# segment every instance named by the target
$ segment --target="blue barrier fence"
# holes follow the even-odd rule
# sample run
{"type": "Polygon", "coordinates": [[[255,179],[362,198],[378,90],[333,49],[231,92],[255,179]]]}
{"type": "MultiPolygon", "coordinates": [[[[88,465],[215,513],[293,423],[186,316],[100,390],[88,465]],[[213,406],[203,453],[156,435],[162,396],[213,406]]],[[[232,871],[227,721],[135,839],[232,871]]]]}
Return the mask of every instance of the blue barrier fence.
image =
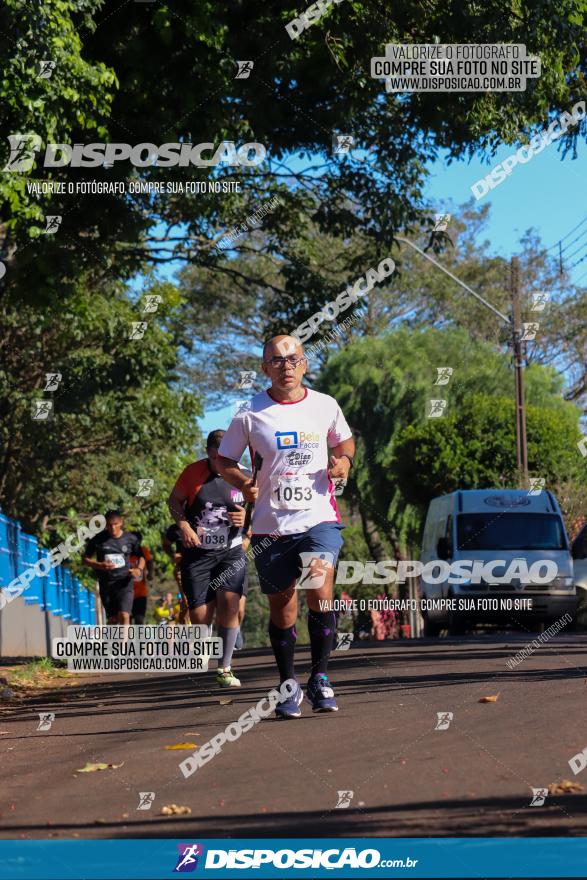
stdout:
{"type": "MultiPolygon", "coordinates": [[[[96,623],[96,613],[95,596],[62,564],[51,570],[46,577],[35,576],[22,594],[26,605],[37,605],[42,610],[61,617],[72,624],[91,625],[96,623]]],[[[0,587],[6,588],[11,581],[33,566],[41,559],[49,557],[49,552],[39,546],[36,538],[24,532],[18,522],[0,513],[0,587]]]]}

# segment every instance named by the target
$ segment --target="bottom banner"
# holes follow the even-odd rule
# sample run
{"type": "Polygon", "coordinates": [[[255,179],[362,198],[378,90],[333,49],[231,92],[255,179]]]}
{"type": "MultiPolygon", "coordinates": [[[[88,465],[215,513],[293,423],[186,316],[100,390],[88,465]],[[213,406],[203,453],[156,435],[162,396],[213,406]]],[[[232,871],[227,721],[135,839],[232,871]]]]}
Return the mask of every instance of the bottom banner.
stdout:
{"type": "Polygon", "coordinates": [[[382,838],[185,840],[155,839],[126,840],[0,841],[0,876],[5,880],[159,880],[183,874],[220,879],[246,876],[252,878],[328,877],[332,880],[349,877],[474,878],[585,878],[587,871],[587,838],[540,837],[536,838],[382,838]]]}

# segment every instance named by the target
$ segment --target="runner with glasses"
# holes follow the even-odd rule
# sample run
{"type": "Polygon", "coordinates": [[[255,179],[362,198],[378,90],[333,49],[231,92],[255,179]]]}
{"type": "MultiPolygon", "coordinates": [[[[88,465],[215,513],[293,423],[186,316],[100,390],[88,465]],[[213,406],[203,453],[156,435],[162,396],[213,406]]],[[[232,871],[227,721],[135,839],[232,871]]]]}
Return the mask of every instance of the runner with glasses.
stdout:
{"type": "MultiPolygon", "coordinates": [[[[221,442],[217,466],[226,481],[241,490],[245,501],[255,503],[252,525],[252,546],[262,592],[268,596],[270,611],[269,633],[281,681],[294,678],[294,655],[298,609],[296,582],[306,590],[311,651],[311,668],[306,691],[314,711],[331,712],[338,709],[326,668],[336,639],[336,616],[333,610],[323,610],[333,595],[334,566],[342,545],[342,526],[334,494],[333,480],[346,480],[351,467],[355,448],[350,429],[336,400],[329,396],[309,389],[301,383],[308,366],[301,344],[293,337],[280,335],[271,339],[264,345],[262,369],[270,381],[270,387],[252,398],[248,407],[235,416],[221,442]],[[239,469],[238,462],[249,445],[262,459],[256,485],[239,469]]],[[[300,716],[303,693],[298,683],[297,692],[276,707],[277,717],[292,718],[300,716]]]]}

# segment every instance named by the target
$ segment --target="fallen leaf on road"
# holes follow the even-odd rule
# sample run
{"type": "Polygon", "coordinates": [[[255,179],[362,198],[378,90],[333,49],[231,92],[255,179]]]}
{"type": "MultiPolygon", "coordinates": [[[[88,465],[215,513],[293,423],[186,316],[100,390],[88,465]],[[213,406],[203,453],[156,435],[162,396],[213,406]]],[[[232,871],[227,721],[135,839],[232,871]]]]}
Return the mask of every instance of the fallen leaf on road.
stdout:
{"type": "Polygon", "coordinates": [[[123,766],[124,762],[118,764],[96,763],[86,763],[85,767],[77,770],[76,772],[82,772],[86,773],[99,771],[109,769],[117,769],[122,766],[123,766]]]}
{"type": "Polygon", "coordinates": [[[576,793],[584,791],[584,787],[578,783],[573,782],[569,780],[563,780],[559,783],[551,783],[548,787],[548,791],[550,795],[576,793]]]}
{"type": "Polygon", "coordinates": [[[486,703],[495,702],[497,701],[500,694],[500,692],[499,692],[495,695],[485,696],[479,699],[478,702],[481,703],[486,703]]]}
{"type": "Polygon", "coordinates": [[[168,745],[163,748],[169,750],[193,749],[199,747],[194,743],[178,743],[180,744],[168,745]]]}
{"type": "Polygon", "coordinates": [[[222,705],[227,705],[232,703],[234,701],[231,699],[226,698],[222,698],[219,700],[219,704],[222,705]]]}
{"type": "Polygon", "coordinates": [[[187,815],[191,814],[191,808],[184,806],[179,806],[175,804],[171,804],[163,806],[161,810],[160,815],[187,815]]]}

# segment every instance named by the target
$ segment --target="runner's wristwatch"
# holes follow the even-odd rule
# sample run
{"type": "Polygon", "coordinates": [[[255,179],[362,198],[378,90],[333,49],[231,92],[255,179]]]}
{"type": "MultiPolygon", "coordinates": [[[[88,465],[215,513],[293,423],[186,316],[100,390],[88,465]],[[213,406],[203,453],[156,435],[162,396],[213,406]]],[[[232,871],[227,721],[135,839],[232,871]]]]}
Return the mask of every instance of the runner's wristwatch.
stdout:
{"type": "Polygon", "coordinates": [[[339,457],[346,457],[349,462],[351,470],[353,467],[353,458],[349,455],[345,453],[344,453],[339,457]]]}

